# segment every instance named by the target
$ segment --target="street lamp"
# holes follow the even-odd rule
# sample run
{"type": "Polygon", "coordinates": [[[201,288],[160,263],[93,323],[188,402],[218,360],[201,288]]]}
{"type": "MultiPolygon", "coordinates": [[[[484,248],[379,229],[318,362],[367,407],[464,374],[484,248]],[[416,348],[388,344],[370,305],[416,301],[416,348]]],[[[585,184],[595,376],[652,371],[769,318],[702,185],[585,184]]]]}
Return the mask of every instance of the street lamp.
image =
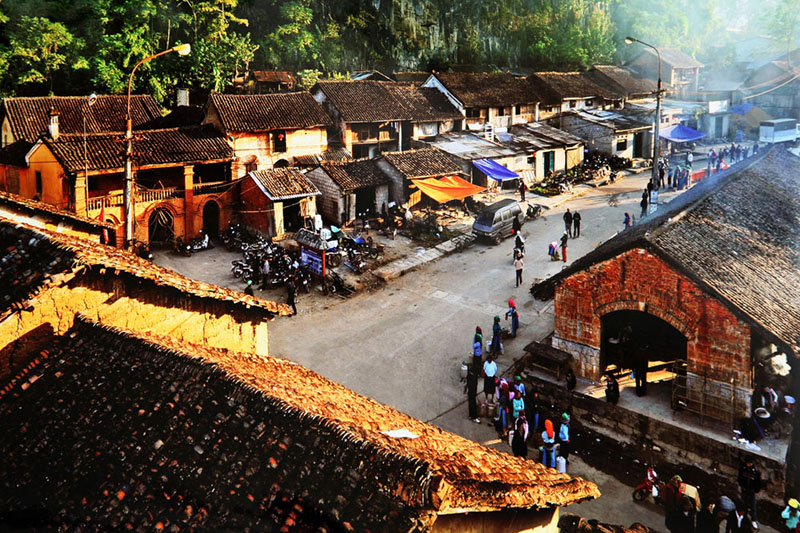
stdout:
{"type": "Polygon", "coordinates": [[[132,174],[132,159],[133,145],[132,123],[130,114],[131,98],[131,91],[133,76],[139,66],[146,62],[158,57],[173,52],[177,52],[180,56],[185,56],[189,54],[192,47],[188,44],[181,44],[145,58],[136,63],[131,72],[129,79],[127,95],[126,128],[125,140],[126,142],[124,170],[125,175],[124,186],[125,224],[125,247],[130,249],[133,239],[133,231],[135,215],[134,210],[133,177],[132,174]]]}
{"type": "Polygon", "coordinates": [[[654,131],[654,137],[653,148],[651,182],[654,190],[657,188],[659,182],[657,172],[658,174],[657,164],[659,152],[658,148],[660,144],[659,129],[661,118],[662,73],[662,64],[660,51],[654,46],[633,37],[627,36],[624,41],[628,45],[636,42],[653,49],[656,53],[658,60],[658,78],[656,96],[656,113],[654,131]]]}

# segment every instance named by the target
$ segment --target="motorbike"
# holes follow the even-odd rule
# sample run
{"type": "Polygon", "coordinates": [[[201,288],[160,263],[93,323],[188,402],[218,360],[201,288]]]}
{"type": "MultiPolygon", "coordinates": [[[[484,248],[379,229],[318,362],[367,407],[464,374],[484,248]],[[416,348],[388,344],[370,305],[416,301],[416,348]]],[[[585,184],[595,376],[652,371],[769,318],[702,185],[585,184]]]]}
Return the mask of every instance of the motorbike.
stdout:
{"type": "Polygon", "coordinates": [[[514,248],[512,254],[512,263],[516,259],[518,255],[524,258],[525,252],[525,241],[521,234],[517,233],[515,239],[515,243],[514,248]]]}
{"type": "Polygon", "coordinates": [[[540,216],[542,212],[542,206],[537,204],[532,205],[528,204],[526,211],[526,220],[534,220],[540,216]]]}
{"type": "Polygon", "coordinates": [[[133,246],[134,253],[138,256],[149,261],[153,262],[153,255],[150,250],[149,245],[141,241],[134,241],[133,246]]]}
{"type": "Polygon", "coordinates": [[[192,252],[199,252],[204,250],[211,249],[214,247],[208,235],[204,234],[202,237],[198,237],[190,241],[189,245],[192,252]]]}
{"type": "Polygon", "coordinates": [[[652,466],[648,466],[647,475],[645,481],[635,487],[632,493],[632,497],[634,501],[641,502],[648,498],[651,495],[656,503],[661,503],[661,494],[663,489],[664,483],[660,481],[657,473],[652,466]]]}
{"type": "Polygon", "coordinates": [[[345,296],[354,293],[353,289],[349,287],[345,284],[343,279],[339,274],[332,270],[329,270],[326,278],[323,284],[323,292],[325,295],[332,294],[337,294],[345,296]]]}
{"type": "Polygon", "coordinates": [[[184,242],[182,236],[177,236],[174,240],[173,248],[176,253],[183,255],[188,257],[192,255],[192,250],[189,244],[184,242]]]}

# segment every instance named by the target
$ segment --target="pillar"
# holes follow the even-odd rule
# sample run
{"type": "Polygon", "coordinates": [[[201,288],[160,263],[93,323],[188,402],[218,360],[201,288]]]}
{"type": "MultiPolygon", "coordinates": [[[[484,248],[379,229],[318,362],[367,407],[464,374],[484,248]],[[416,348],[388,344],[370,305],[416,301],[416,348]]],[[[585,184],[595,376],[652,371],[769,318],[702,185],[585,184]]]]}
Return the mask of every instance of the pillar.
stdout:
{"type": "Polygon", "coordinates": [[[195,237],[194,220],[194,214],[195,210],[193,184],[194,167],[190,165],[183,166],[184,178],[184,239],[189,239],[195,237]]]}

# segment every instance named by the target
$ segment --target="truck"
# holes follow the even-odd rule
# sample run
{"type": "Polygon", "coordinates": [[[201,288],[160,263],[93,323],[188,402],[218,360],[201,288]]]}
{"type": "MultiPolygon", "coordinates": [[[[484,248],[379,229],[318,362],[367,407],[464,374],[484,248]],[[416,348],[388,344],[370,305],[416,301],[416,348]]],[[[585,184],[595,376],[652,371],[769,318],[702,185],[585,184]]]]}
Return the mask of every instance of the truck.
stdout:
{"type": "Polygon", "coordinates": [[[777,119],[760,122],[759,142],[766,143],[781,143],[788,142],[793,143],[797,141],[798,137],[798,120],[791,118],[777,119]]]}

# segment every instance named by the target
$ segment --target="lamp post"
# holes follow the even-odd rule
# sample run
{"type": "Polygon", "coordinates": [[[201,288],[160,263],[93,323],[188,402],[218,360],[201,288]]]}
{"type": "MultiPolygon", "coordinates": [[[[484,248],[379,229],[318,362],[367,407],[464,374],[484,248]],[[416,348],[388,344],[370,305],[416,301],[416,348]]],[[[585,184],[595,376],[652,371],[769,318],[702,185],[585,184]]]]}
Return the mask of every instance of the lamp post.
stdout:
{"type": "Polygon", "coordinates": [[[84,205],[85,215],[88,216],[88,190],[89,186],[88,181],[88,161],[87,138],[87,131],[86,116],[90,107],[97,101],[97,95],[93,93],[87,97],[85,106],[83,110],[83,138],[84,160],[84,197],[85,203],[84,205]]]}
{"type": "Polygon", "coordinates": [[[661,117],[662,74],[662,64],[660,51],[654,46],[633,37],[629,36],[625,38],[625,43],[629,45],[636,42],[653,49],[656,53],[658,60],[658,76],[656,96],[656,114],[655,119],[652,164],[651,182],[654,190],[658,185],[658,170],[657,165],[660,141],[659,134],[659,129],[661,117]]]}
{"type": "Polygon", "coordinates": [[[158,57],[172,52],[176,52],[182,56],[188,55],[191,50],[190,44],[181,44],[145,58],[136,63],[131,72],[129,79],[127,95],[126,120],[126,131],[125,138],[126,146],[124,156],[124,192],[125,226],[125,247],[130,249],[133,239],[133,232],[135,215],[134,210],[133,177],[132,174],[132,162],[133,144],[132,123],[130,114],[131,98],[131,91],[133,76],[139,66],[146,62],[158,57]]]}

